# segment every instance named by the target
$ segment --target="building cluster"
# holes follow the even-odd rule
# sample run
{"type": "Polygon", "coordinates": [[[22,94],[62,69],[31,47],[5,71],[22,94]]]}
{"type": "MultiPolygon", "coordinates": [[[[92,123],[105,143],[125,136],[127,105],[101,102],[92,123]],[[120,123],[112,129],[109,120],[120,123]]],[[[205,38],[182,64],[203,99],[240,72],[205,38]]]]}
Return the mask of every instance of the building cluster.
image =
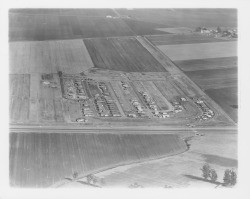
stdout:
{"type": "MultiPolygon", "coordinates": [[[[131,99],[131,103],[135,108],[138,116],[141,117],[145,117],[145,115],[146,117],[145,112],[143,107],[137,99],[131,99]]],[[[131,116],[134,117],[135,113],[134,116],[131,112],[130,116],[131,118],[131,116]]]]}
{"type": "Polygon", "coordinates": [[[156,116],[160,115],[160,113],[156,104],[152,97],[146,92],[141,92],[142,95],[144,100],[145,100],[146,103],[148,107],[152,110],[153,110],[153,114],[156,116]]]}
{"type": "Polygon", "coordinates": [[[104,82],[99,82],[98,85],[98,87],[101,92],[101,94],[96,94],[94,100],[94,102],[96,109],[101,117],[121,117],[120,111],[119,110],[115,102],[110,96],[110,94],[107,87],[104,82]]]}
{"type": "Polygon", "coordinates": [[[86,93],[82,84],[81,79],[74,79],[64,78],[63,81],[63,94],[66,99],[79,100],[84,100],[88,99],[88,96],[87,98],[86,93]]]}
{"type": "Polygon", "coordinates": [[[220,27],[219,27],[216,29],[209,29],[205,27],[198,27],[197,29],[196,27],[196,32],[200,32],[199,33],[208,35],[216,37],[222,37],[233,38],[237,38],[238,36],[237,29],[228,29],[220,27]]]}
{"type": "Polygon", "coordinates": [[[114,101],[111,97],[97,94],[95,96],[94,103],[97,111],[101,117],[121,117],[121,115],[119,111],[117,106],[114,101]]]}
{"type": "Polygon", "coordinates": [[[202,111],[202,115],[196,117],[196,120],[201,121],[209,120],[209,119],[213,118],[214,114],[214,113],[206,104],[203,100],[197,99],[196,101],[195,99],[195,103],[202,111]]]}
{"type": "Polygon", "coordinates": [[[176,101],[174,101],[173,100],[172,105],[174,108],[173,112],[175,113],[179,113],[179,112],[183,111],[183,107],[180,102],[176,101]]]}
{"type": "Polygon", "coordinates": [[[94,116],[93,112],[90,107],[88,102],[86,101],[85,101],[81,103],[81,109],[83,116],[87,117],[91,117],[94,116]]]}

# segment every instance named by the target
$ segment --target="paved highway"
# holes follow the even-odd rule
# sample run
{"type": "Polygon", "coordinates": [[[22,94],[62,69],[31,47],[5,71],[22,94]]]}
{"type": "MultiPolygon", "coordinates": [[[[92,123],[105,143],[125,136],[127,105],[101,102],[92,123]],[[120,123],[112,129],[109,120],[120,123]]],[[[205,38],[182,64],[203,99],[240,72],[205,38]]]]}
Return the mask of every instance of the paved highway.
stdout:
{"type": "Polygon", "coordinates": [[[192,128],[182,127],[160,127],[108,127],[88,127],[90,128],[75,126],[42,126],[14,125],[10,125],[10,132],[23,133],[78,133],[107,133],[124,134],[124,133],[128,134],[132,133],[133,134],[165,134],[180,133],[184,133],[198,131],[213,133],[237,133],[237,127],[196,127],[192,128]]]}

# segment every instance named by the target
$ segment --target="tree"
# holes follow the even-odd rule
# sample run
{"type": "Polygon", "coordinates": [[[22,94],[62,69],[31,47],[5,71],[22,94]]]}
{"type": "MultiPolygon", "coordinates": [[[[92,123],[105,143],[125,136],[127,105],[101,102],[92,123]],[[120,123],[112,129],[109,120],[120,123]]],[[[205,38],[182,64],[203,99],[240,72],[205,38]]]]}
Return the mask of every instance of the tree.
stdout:
{"type": "Polygon", "coordinates": [[[231,170],[231,185],[235,185],[237,181],[237,175],[235,171],[231,170]]]}
{"type": "Polygon", "coordinates": [[[210,174],[210,166],[208,164],[204,164],[202,168],[201,167],[202,175],[206,180],[209,178],[210,174]]]}
{"type": "Polygon", "coordinates": [[[98,182],[98,178],[92,174],[91,174],[87,176],[87,182],[90,184],[96,184],[98,182]]]}
{"type": "Polygon", "coordinates": [[[73,175],[73,179],[76,179],[78,176],[78,172],[74,172],[73,175]]]}
{"type": "Polygon", "coordinates": [[[229,185],[231,182],[231,171],[228,169],[226,169],[224,173],[223,181],[225,185],[229,185]]]}
{"type": "Polygon", "coordinates": [[[211,169],[209,173],[209,176],[212,182],[216,182],[216,181],[218,177],[216,171],[213,169],[211,169]]]}

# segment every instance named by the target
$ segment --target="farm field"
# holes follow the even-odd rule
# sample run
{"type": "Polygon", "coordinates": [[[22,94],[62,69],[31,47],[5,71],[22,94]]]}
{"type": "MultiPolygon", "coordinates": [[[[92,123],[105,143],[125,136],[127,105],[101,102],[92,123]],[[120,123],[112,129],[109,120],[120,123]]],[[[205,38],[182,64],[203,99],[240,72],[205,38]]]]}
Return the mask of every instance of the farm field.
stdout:
{"type": "Polygon", "coordinates": [[[79,73],[94,67],[88,52],[82,40],[62,40],[60,41],[48,41],[14,42],[9,42],[10,66],[10,74],[24,74],[47,73],[56,73],[60,71],[71,74],[79,73]]]}
{"type": "Polygon", "coordinates": [[[223,69],[232,68],[237,68],[238,64],[238,60],[237,56],[233,57],[224,57],[216,58],[200,59],[182,60],[178,61],[178,60],[174,62],[180,69],[186,72],[192,71],[203,70],[223,69]]]}
{"type": "Polygon", "coordinates": [[[209,89],[214,89],[226,87],[232,87],[237,86],[237,69],[236,67],[234,68],[217,69],[209,70],[211,69],[206,70],[188,71],[184,73],[188,76],[198,85],[204,90],[209,89]]]}
{"type": "Polygon", "coordinates": [[[220,38],[215,38],[211,36],[208,36],[196,33],[191,33],[193,34],[174,34],[156,35],[147,35],[146,37],[154,44],[158,46],[159,45],[169,45],[186,44],[206,43],[221,42],[225,42],[228,40],[218,39],[220,38]]]}
{"type": "Polygon", "coordinates": [[[169,27],[187,27],[191,28],[202,27],[215,27],[223,25],[227,27],[237,27],[237,9],[114,9],[121,15],[130,16],[130,18],[139,20],[149,22],[165,25],[169,27]]]}
{"type": "Polygon", "coordinates": [[[177,28],[158,28],[157,30],[163,31],[167,33],[174,34],[185,34],[192,33],[193,31],[191,28],[181,27],[177,28]]]}
{"type": "Polygon", "coordinates": [[[214,188],[217,184],[210,183],[203,180],[200,169],[204,163],[208,163],[211,167],[215,169],[218,175],[218,181],[223,182],[224,169],[236,169],[238,164],[237,157],[237,135],[234,131],[232,134],[223,132],[199,131],[199,133],[205,133],[204,137],[194,136],[190,142],[191,146],[187,152],[162,159],[150,161],[144,163],[140,163],[127,166],[123,166],[98,173],[97,176],[104,179],[106,183],[105,188],[114,187],[120,187],[127,188],[136,182],[146,188],[159,187],[163,188],[166,185],[176,188],[196,188],[200,187],[205,188],[214,188]]]}
{"type": "Polygon", "coordinates": [[[217,88],[212,89],[207,89],[205,92],[214,99],[216,103],[218,103],[231,118],[236,122],[238,121],[238,96],[238,92],[237,85],[233,87],[217,88]]]}
{"type": "Polygon", "coordinates": [[[47,187],[64,180],[65,177],[72,177],[73,172],[79,172],[79,177],[115,166],[144,161],[150,159],[154,159],[182,153],[187,149],[185,142],[176,135],[169,134],[167,135],[144,135],[122,134],[118,135],[112,134],[105,134],[53,133],[10,133],[10,182],[12,186],[19,187],[47,187]]]}
{"type": "Polygon", "coordinates": [[[50,8],[52,9],[11,9],[10,8],[9,13],[13,14],[36,15],[77,15],[81,15],[87,17],[106,17],[107,15],[116,16],[117,16],[113,9],[72,9],[54,9],[50,8]]]}
{"type": "Polygon", "coordinates": [[[84,42],[95,66],[95,67],[105,69],[121,71],[130,72],[167,72],[164,68],[135,38],[131,37],[126,38],[119,38],[97,39],[85,39],[84,42]]]}
{"type": "Polygon", "coordinates": [[[237,56],[237,42],[233,41],[229,41],[231,42],[219,42],[209,43],[189,44],[168,45],[159,45],[158,48],[164,53],[168,56],[174,61],[179,60],[203,59],[210,58],[224,57],[228,57],[237,56]]]}
{"type": "Polygon", "coordinates": [[[94,17],[87,17],[81,14],[77,15],[57,15],[45,14],[37,15],[21,14],[9,13],[9,41],[36,41],[53,40],[74,39],[100,37],[123,36],[130,36],[134,34],[129,28],[123,20],[118,18],[94,17]]]}
{"type": "Polygon", "coordinates": [[[137,35],[153,35],[164,34],[168,34],[163,30],[160,29],[164,29],[165,25],[149,22],[139,20],[135,19],[128,19],[124,18],[123,20],[133,32],[137,35]]]}

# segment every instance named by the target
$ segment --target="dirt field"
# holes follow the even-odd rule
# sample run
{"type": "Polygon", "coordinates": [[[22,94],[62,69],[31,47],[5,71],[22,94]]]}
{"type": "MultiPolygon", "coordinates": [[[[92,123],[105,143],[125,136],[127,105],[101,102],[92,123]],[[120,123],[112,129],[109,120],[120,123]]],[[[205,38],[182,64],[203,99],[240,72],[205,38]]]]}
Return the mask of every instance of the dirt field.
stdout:
{"type": "Polygon", "coordinates": [[[238,91],[237,86],[233,87],[230,87],[214,89],[208,89],[207,88],[206,93],[214,99],[216,103],[218,103],[229,116],[236,122],[238,121],[238,91]],[[235,106],[236,104],[236,108],[235,106]]]}
{"type": "Polygon", "coordinates": [[[169,45],[186,44],[203,43],[220,42],[224,42],[227,40],[218,39],[211,36],[207,36],[199,34],[167,34],[165,35],[157,35],[147,36],[148,39],[154,44],[158,46],[159,45],[169,45]]]}
{"type": "Polygon", "coordinates": [[[9,42],[10,62],[10,74],[24,74],[47,73],[56,73],[60,71],[71,74],[79,73],[90,68],[94,67],[90,57],[86,48],[82,40],[67,40],[63,41],[55,41],[33,42],[9,42]]]}
{"type": "Polygon", "coordinates": [[[21,14],[17,14],[9,13],[9,41],[36,41],[53,40],[74,39],[87,38],[100,37],[123,36],[130,36],[134,34],[129,28],[124,21],[118,18],[114,19],[113,18],[99,17],[87,17],[81,14],[77,15],[70,15],[72,14],[65,15],[43,14],[39,15],[21,14]]]}
{"type": "Polygon", "coordinates": [[[223,25],[227,27],[237,27],[237,9],[134,9],[130,10],[126,9],[116,9],[116,11],[122,15],[126,15],[132,17],[130,18],[143,21],[156,23],[168,26],[169,27],[187,27],[191,28],[202,27],[215,27],[223,25]]]}
{"type": "Polygon", "coordinates": [[[209,43],[189,44],[169,45],[160,45],[157,47],[174,61],[179,60],[202,59],[211,58],[224,57],[228,57],[237,56],[237,42],[232,41],[234,42],[221,42],[209,43]]]}
{"type": "Polygon", "coordinates": [[[136,182],[146,188],[159,187],[163,188],[166,185],[176,188],[196,188],[200,187],[205,188],[215,188],[218,184],[214,184],[203,180],[200,169],[204,163],[208,163],[211,167],[215,169],[218,175],[218,182],[223,182],[223,177],[225,169],[237,169],[238,162],[237,159],[237,134],[226,134],[218,132],[211,133],[207,132],[204,137],[197,136],[190,142],[191,146],[190,150],[182,154],[158,160],[137,164],[127,166],[119,167],[99,173],[97,176],[103,178],[107,184],[103,187],[120,187],[127,188],[132,184],[136,182]]]}
{"type": "Polygon", "coordinates": [[[166,71],[162,65],[139,43],[136,39],[131,37],[132,38],[119,38],[97,39],[85,39],[84,42],[95,66],[95,67],[100,68],[114,70],[129,72],[164,72],[166,71]]]}
{"type": "Polygon", "coordinates": [[[33,187],[48,187],[59,181],[64,180],[65,177],[71,177],[75,171],[79,173],[79,177],[90,173],[96,171],[128,163],[142,161],[147,159],[156,158],[167,156],[180,153],[186,150],[186,144],[175,135],[167,134],[169,135],[128,135],[124,134],[119,135],[107,134],[51,134],[47,133],[33,133],[10,133],[10,182],[12,186],[33,187]]]}
{"type": "Polygon", "coordinates": [[[236,57],[220,57],[222,58],[217,58],[199,59],[185,60],[175,61],[175,63],[181,70],[186,71],[206,70],[207,70],[227,68],[234,68],[238,66],[238,58],[236,57]]]}

